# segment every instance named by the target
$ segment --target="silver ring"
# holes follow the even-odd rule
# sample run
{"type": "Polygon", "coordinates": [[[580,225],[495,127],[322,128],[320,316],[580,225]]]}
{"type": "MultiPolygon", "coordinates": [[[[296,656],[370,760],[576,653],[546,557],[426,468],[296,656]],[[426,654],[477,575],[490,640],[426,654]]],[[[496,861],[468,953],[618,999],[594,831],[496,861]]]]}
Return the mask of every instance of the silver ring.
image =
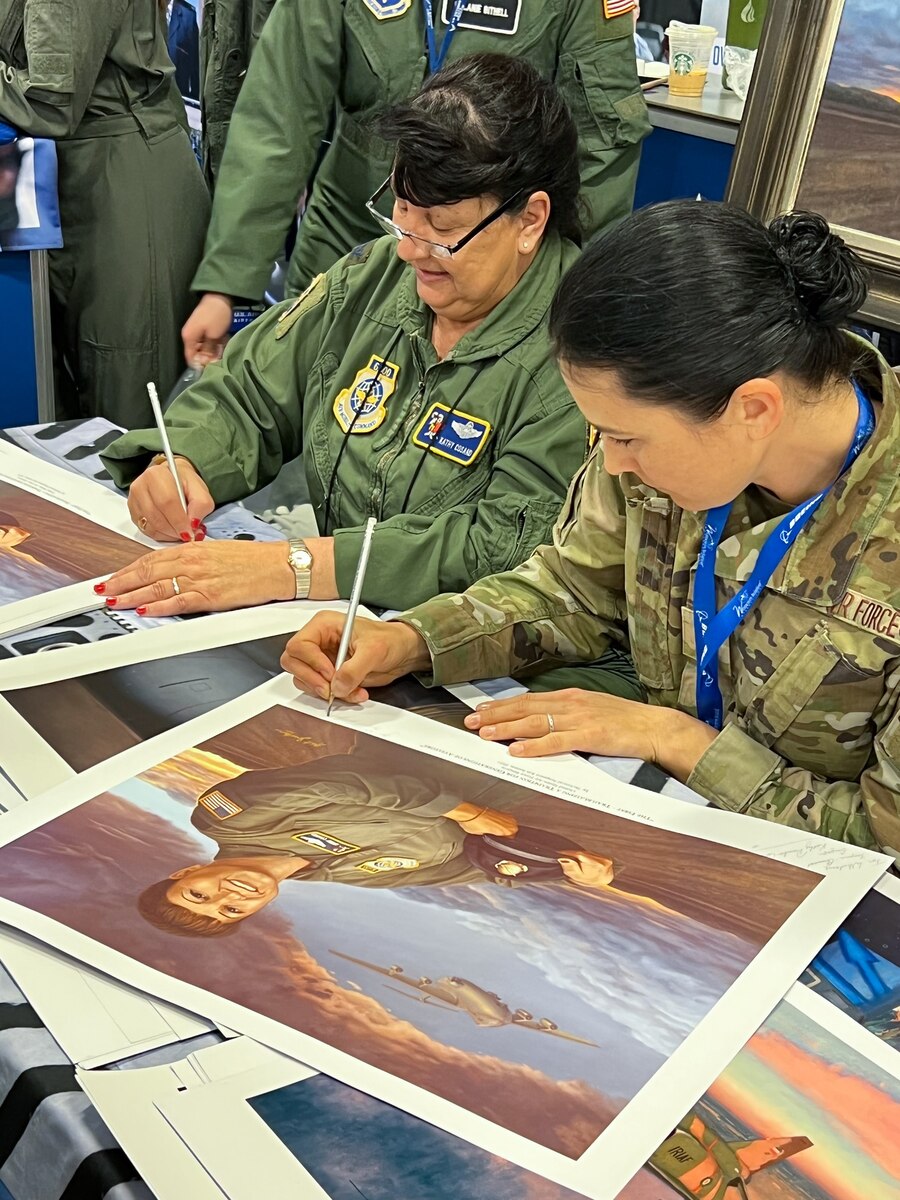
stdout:
{"type": "Polygon", "coordinates": [[[549,729],[550,734],[555,732],[555,723],[554,716],[549,712],[545,714],[549,729]]]}
{"type": "Polygon", "coordinates": [[[181,594],[181,589],[178,582],[177,577],[172,577],[172,584],[174,591],[174,595],[177,596],[181,594]]]}

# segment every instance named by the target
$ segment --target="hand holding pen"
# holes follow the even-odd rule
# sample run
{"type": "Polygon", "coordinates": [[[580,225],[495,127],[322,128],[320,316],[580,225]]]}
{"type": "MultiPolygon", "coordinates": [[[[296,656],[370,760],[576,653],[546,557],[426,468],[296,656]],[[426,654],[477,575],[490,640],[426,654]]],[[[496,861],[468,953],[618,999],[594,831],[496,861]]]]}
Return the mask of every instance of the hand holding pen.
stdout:
{"type": "MultiPolygon", "coordinates": [[[[346,660],[367,567],[373,534],[376,524],[376,518],[372,517],[367,520],[363,538],[357,568],[334,666],[334,673],[338,673],[346,660]]],[[[330,690],[326,715],[330,715],[337,698],[330,690]]]]}

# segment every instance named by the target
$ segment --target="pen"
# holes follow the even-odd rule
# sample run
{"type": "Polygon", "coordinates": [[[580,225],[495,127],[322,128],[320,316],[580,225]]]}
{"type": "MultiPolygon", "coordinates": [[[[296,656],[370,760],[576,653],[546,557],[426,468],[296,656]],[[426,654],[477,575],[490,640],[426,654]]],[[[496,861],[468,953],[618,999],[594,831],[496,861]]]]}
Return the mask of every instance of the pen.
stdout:
{"type": "MultiPolygon", "coordinates": [[[[366,572],[373,532],[376,525],[376,518],[372,517],[367,520],[358,563],[335,663],[335,675],[340,670],[347,656],[354,621],[366,572]]],[[[335,701],[333,692],[327,706],[326,715],[330,715],[335,701]]]]}
{"type": "Polygon", "coordinates": [[[154,383],[150,382],[146,386],[154,416],[161,439],[163,451],[177,491],[178,496],[187,518],[187,502],[176,467],[159,401],[156,387],[154,383]]]}

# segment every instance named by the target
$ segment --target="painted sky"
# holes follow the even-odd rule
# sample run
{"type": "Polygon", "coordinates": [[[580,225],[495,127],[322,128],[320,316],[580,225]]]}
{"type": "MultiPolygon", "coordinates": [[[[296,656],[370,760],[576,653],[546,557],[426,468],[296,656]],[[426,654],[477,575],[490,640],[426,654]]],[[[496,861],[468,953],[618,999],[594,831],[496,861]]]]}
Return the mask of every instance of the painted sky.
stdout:
{"type": "Polygon", "coordinates": [[[575,1193],[540,1178],[401,1111],[322,1075],[255,1097],[249,1104],[334,1200],[398,1200],[399,1196],[417,1200],[545,1200],[577,1200],[575,1193]]]}
{"type": "Polygon", "coordinates": [[[896,0],[846,0],[838,36],[828,76],[829,82],[846,86],[860,87],[878,91],[900,101],[900,18],[896,0]]]}
{"type": "MultiPolygon", "coordinates": [[[[779,1166],[780,1173],[797,1177],[800,1194],[820,1194],[828,1200],[895,1200],[900,1194],[900,1082],[786,1003],[782,1004],[712,1087],[706,1099],[714,1106],[721,1103],[757,1136],[800,1135],[809,1137],[815,1145],[779,1166]]],[[[750,1194],[766,1196],[765,1171],[750,1194]]]]}

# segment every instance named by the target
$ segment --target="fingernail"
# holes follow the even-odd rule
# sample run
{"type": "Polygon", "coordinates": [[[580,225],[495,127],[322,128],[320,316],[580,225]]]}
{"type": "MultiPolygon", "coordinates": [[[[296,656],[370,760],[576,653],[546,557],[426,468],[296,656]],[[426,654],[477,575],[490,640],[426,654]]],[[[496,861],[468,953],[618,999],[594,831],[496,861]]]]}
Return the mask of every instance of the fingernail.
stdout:
{"type": "Polygon", "coordinates": [[[330,699],[329,692],[328,688],[317,688],[317,695],[323,700],[327,701],[330,699]]]}
{"type": "Polygon", "coordinates": [[[523,744],[519,742],[520,743],[513,743],[510,747],[510,753],[513,755],[520,756],[524,754],[525,748],[523,744]]]}
{"type": "Polygon", "coordinates": [[[191,524],[191,528],[195,530],[201,527],[201,523],[200,519],[196,518],[192,518],[190,524],[191,524]]]}
{"type": "Polygon", "coordinates": [[[496,732],[496,726],[486,726],[481,729],[481,735],[486,738],[493,737],[496,732]]]}
{"type": "Polygon", "coordinates": [[[191,534],[187,532],[183,532],[179,535],[181,540],[186,543],[191,541],[191,534]]]}
{"type": "Polygon", "coordinates": [[[466,716],[464,723],[468,729],[478,729],[481,723],[481,717],[476,713],[466,716]]]}
{"type": "Polygon", "coordinates": [[[137,615],[142,616],[146,615],[147,609],[147,605],[141,605],[136,608],[135,611],[137,615]]]}
{"type": "Polygon", "coordinates": [[[106,583],[99,583],[94,585],[93,590],[95,594],[100,595],[104,594],[106,587],[106,583]]]}
{"type": "Polygon", "coordinates": [[[197,532],[194,539],[196,543],[205,540],[206,534],[202,531],[197,532]]]}
{"type": "Polygon", "coordinates": [[[110,607],[115,606],[117,602],[117,597],[106,597],[105,604],[110,607]]]}

